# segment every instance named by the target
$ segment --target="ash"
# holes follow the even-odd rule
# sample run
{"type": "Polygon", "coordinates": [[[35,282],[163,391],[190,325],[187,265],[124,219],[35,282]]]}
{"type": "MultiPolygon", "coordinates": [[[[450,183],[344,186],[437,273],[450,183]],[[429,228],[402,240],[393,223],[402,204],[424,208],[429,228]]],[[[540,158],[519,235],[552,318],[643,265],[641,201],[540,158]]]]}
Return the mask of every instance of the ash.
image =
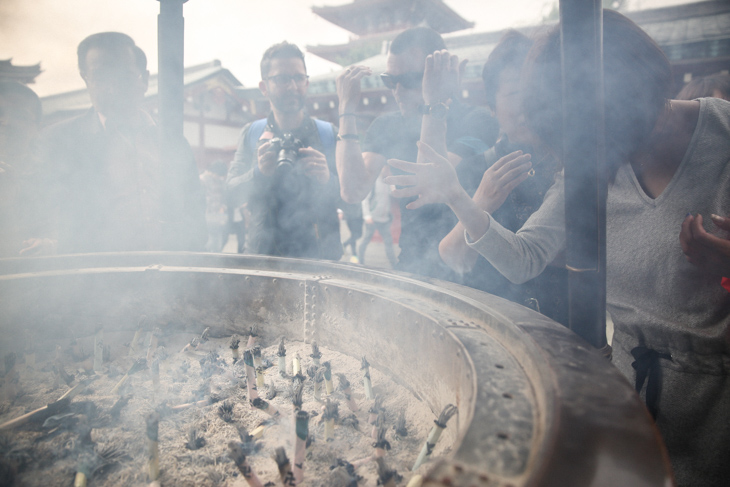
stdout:
{"type": "MultiPolygon", "coordinates": [[[[0,424],[56,401],[70,388],[63,380],[77,382],[93,375],[90,385],[65,408],[17,427],[0,431],[0,485],[40,486],[71,485],[78,469],[88,472],[89,485],[122,486],[148,484],[148,443],[145,418],[156,410],[159,414],[159,483],[170,486],[247,485],[228,454],[230,441],[241,443],[249,463],[263,483],[281,484],[274,456],[276,448],[283,447],[292,465],[294,460],[294,429],[292,359],[299,354],[304,381],[302,409],[310,413],[309,430],[310,443],[305,457],[303,486],[341,486],[343,465],[373,456],[378,429],[368,422],[375,402],[365,398],[360,359],[320,347],[321,363],[330,362],[334,392],[328,396],[323,380],[320,401],[314,399],[314,380],[306,373],[312,370],[311,346],[300,342],[286,342],[286,374],[277,371],[279,339],[257,340],[265,373],[265,386],[258,390],[259,396],[277,409],[281,415],[275,418],[249,404],[243,358],[247,336],[241,336],[240,359],[234,362],[230,337],[200,339],[196,347],[186,346],[193,336],[181,334],[160,337],[156,355],[159,365],[159,387],[153,384],[151,363],[129,376],[115,393],[111,393],[134,363],[147,356],[146,346],[131,354],[127,345],[111,349],[100,373],[93,374],[93,338],[85,344],[76,341],[44,362],[21,357],[15,367],[15,393],[0,404],[0,424]],[[327,398],[339,406],[333,441],[324,440],[323,407],[327,398]],[[351,383],[351,396],[359,410],[352,412],[339,385],[339,373],[351,383]]],[[[378,422],[390,446],[384,458],[389,468],[404,476],[403,486],[412,475],[410,471],[433,423],[434,413],[411,393],[374,368],[370,369],[373,387],[381,406],[378,422]]],[[[355,470],[359,486],[376,486],[378,479],[378,463],[370,460],[355,470]]],[[[438,445],[433,456],[437,458],[449,449],[446,443],[438,445]]],[[[428,462],[417,471],[422,474],[429,466],[428,462]]]]}

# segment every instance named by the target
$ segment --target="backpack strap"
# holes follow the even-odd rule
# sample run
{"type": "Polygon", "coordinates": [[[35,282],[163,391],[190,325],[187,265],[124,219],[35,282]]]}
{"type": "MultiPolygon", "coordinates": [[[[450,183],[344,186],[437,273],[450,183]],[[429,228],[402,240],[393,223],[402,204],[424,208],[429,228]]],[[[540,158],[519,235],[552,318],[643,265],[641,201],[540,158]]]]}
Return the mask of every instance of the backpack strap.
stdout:
{"type": "Polygon", "coordinates": [[[263,133],[267,125],[267,119],[265,118],[252,122],[248,131],[247,138],[247,142],[250,153],[253,158],[252,160],[256,160],[256,152],[257,144],[259,139],[263,133]]]}

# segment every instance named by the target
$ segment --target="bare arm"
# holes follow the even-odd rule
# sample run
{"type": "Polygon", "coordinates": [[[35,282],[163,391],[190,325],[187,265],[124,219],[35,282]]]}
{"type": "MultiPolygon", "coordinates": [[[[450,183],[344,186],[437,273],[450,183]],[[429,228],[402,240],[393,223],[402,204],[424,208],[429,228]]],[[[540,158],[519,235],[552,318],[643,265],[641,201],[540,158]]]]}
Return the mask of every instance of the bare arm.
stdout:
{"type": "Polygon", "coordinates": [[[336,163],[340,181],[341,196],[344,201],[350,203],[356,203],[361,201],[366,197],[385,163],[385,158],[378,154],[370,152],[362,153],[359,140],[346,137],[358,134],[356,119],[356,113],[360,97],[360,83],[362,78],[371,74],[371,69],[363,66],[353,66],[342,72],[337,79],[337,90],[339,101],[340,123],[339,131],[340,135],[345,137],[338,141],[336,149],[336,163]]]}

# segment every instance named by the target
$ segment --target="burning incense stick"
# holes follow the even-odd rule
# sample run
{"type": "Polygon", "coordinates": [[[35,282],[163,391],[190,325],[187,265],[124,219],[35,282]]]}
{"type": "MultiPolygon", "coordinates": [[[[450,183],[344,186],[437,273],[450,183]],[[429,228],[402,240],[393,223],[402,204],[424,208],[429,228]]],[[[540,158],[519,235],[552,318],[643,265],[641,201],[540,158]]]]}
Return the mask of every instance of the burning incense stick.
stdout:
{"type": "Polygon", "coordinates": [[[259,397],[257,390],[254,366],[252,353],[250,349],[245,349],[243,357],[247,379],[247,387],[248,397],[251,402],[255,399],[259,397]]]}
{"type": "Polygon", "coordinates": [[[272,405],[263,399],[258,397],[251,402],[254,407],[263,411],[267,413],[273,417],[278,417],[280,414],[278,410],[272,405]]]}
{"type": "Polygon", "coordinates": [[[282,336],[279,344],[277,353],[278,357],[278,369],[281,376],[286,376],[286,349],[284,343],[284,338],[282,336]]]}
{"type": "Polygon", "coordinates": [[[383,458],[376,458],[375,460],[377,464],[378,478],[378,485],[385,487],[394,487],[402,480],[402,476],[398,474],[396,470],[388,468],[383,458]]]}
{"type": "Polygon", "coordinates": [[[363,370],[363,383],[365,391],[365,395],[367,399],[373,399],[374,396],[371,383],[370,370],[370,365],[364,356],[361,363],[361,370],[363,370]]]}
{"type": "Polygon", "coordinates": [[[104,336],[103,329],[101,324],[99,324],[95,334],[94,347],[94,354],[93,371],[98,374],[103,373],[103,364],[104,336]]]}
{"type": "Polygon", "coordinates": [[[16,427],[32,421],[39,420],[58,413],[66,409],[74,397],[83,392],[86,388],[96,377],[90,377],[80,382],[66,392],[56,401],[40,408],[8,421],[4,423],[0,424],[0,431],[16,427]]]}
{"type": "Polygon", "coordinates": [[[202,333],[201,332],[200,342],[203,343],[207,342],[209,339],[210,327],[206,327],[202,333]]]}
{"type": "Polygon", "coordinates": [[[406,427],[405,408],[402,408],[400,411],[394,427],[396,435],[403,437],[407,436],[408,432],[406,427]]]}
{"type": "Polygon", "coordinates": [[[153,387],[153,392],[155,395],[159,394],[160,384],[159,358],[155,357],[150,365],[150,369],[153,387]]]}
{"type": "Polygon", "coordinates": [[[84,450],[79,457],[77,469],[73,487],[86,487],[88,479],[92,476],[97,458],[90,452],[84,450]]]}
{"type": "Polygon", "coordinates": [[[334,424],[335,420],[339,415],[338,408],[338,404],[330,401],[327,397],[325,404],[322,408],[323,412],[322,419],[324,421],[325,427],[324,431],[325,441],[332,441],[334,438],[334,424]]]}
{"type": "Polygon", "coordinates": [[[138,325],[130,344],[129,352],[129,356],[135,356],[138,352],[139,343],[142,337],[143,330],[143,326],[147,319],[146,315],[142,315],[138,321],[138,325]]]}
{"type": "Polygon", "coordinates": [[[250,466],[240,444],[236,442],[231,442],[228,444],[229,448],[229,455],[234,462],[246,481],[250,487],[263,487],[262,483],[250,466]]]}
{"type": "Polygon", "coordinates": [[[294,392],[292,396],[292,401],[294,408],[294,412],[301,410],[303,402],[303,391],[304,383],[300,381],[294,388],[294,392]]]}
{"type": "Polygon", "coordinates": [[[337,374],[339,381],[338,388],[342,391],[344,395],[349,409],[353,412],[357,412],[359,409],[357,404],[352,397],[351,385],[344,374],[339,373],[337,374]]]}
{"type": "Polygon", "coordinates": [[[146,435],[148,439],[148,473],[150,482],[159,479],[159,448],[158,444],[159,422],[159,414],[156,412],[151,412],[146,418],[146,435]]]}
{"type": "Polygon", "coordinates": [[[296,412],[295,421],[295,445],[294,466],[293,471],[296,484],[300,484],[303,480],[303,465],[306,454],[306,446],[308,438],[308,434],[309,414],[305,411],[300,410],[296,412]]]}
{"type": "Polygon", "coordinates": [[[318,345],[316,341],[313,341],[311,345],[312,350],[312,354],[309,356],[312,358],[313,364],[316,368],[320,366],[320,361],[322,354],[320,353],[318,345]]]}
{"type": "Polygon", "coordinates": [[[181,353],[185,353],[184,352],[197,350],[198,347],[200,343],[200,339],[197,337],[193,337],[189,343],[181,350],[181,353]]]}
{"type": "Polygon", "coordinates": [[[442,432],[446,427],[448,422],[457,411],[456,406],[449,404],[442,411],[437,420],[434,421],[435,425],[429,434],[428,438],[419,455],[412,469],[414,472],[431,454],[435,446],[439,439],[442,432]]]}
{"type": "Polygon", "coordinates": [[[159,338],[162,334],[160,327],[155,327],[150,334],[147,351],[146,358],[148,362],[151,362],[155,355],[157,351],[159,343],[159,338]]]}
{"type": "Polygon", "coordinates": [[[235,336],[231,337],[231,342],[229,347],[232,351],[233,364],[235,364],[240,358],[239,348],[240,340],[235,336]]]}
{"type": "Polygon", "coordinates": [[[247,349],[253,348],[255,346],[256,340],[258,336],[256,332],[256,328],[253,326],[251,327],[250,328],[249,337],[246,346],[247,349]]]}
{"type": "Polygon", "coordinates": [[[329,361],[327,361],[322,364],[324,368],[324,374],[325,386],[327,394],[331,395],[334,390],[333,384],[332,377],[331,365],[329,361]]]}
{"type": "Polygon", "coordinates": [[[284,486],[288,487],[292,487],[296,485],[296,482],[292,470],[291,464],[287,456],[283,447],[277,447],[273,457],[277,465],[281,480],[284,486]]]}
{"type": "Polygon", "coordinates": [[[372,407],[368,410],[369,414],[368,419],[368,423],[373,426],[371,436],[374,440],[377,436],[377,422],[379,415],[382,411],[383,396],[376,396],[372,407]]]}
{"type": "Polygon", "coordinates": [[[128,379],[130,375],[132,375],[137,372],[146,368],[147,366],[147,359],[141,358],[134,361],[125,374],[114,387],[111,391],[112,394],[116,394],[122,386],[128,379]]]}
{"type": "Polygon", "coordinates": [[[315,375],[313,380],[314,384],[314,399],[317,401],[321,401],[321,392],[322,384],[324,381],[324,367],[320,367],[315,371],[315,375]]]}
{"type": "Polygon", "coordinates": [[[375,451],[374,455],[376,459],[384,457],[386,452],[390,450],[391,446],[386,438],[387,428],[385,424],[384,418],[381,414],[378,419],[377,432],[376,437],[377,435],[376,441],[373,445],[375,451]]]}
{"type": "Polygon", "coordinates": [[[292,375],[296,376],[297,375],[301,373],[301,361],[298,351],[295,355],[293,360],[292,375]]]}
{"type": "Polygon", "coordinates": [[[265,370],[263,366],[258,366],[255,368],[256,380],[256,384],[258,389],[260,389],[264,388],[265,384],[265,370]]]}

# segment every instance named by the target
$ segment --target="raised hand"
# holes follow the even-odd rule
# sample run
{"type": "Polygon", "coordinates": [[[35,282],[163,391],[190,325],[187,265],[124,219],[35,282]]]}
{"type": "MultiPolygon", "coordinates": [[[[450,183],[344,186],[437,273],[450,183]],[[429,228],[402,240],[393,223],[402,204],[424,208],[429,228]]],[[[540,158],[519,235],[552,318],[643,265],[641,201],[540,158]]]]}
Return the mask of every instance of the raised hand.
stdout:
{"type": "Polygon", "coordinates": [[[458,56],[450,54],[447,50],[441,50],[427,56],[426,59],[422,89],[424,102],[428,105],[445,102],[453,96],[458,88],[460,72],[465,67],[466,60],[460,66],[458,56]]]}
{"type": "Polygon", "coordinates": [[[361,79],[372,74],[372,70],[364,66],[351,66],[345,70],[337,77],[336,82],[337,93],[339,101],[339,106],[340,114],[354,112],[358,106],[361,93],[361,79]]]}
{"type": "MultiPolygon", "coordinates": [[[[710,273],[725,277],[730,277],[730,239],[718,237],[707,232],[703,226],[703,219],[701,215],[694,216],[690,214],[683,221],[679,237],[681,246],[687,260],[698,267],[710,273]]],[[[711,215],[711,219],[715,225],[726,232],[730,232],[730,217],[723,217],[716,215],[711,215]]]]}
{"type": "Polygon", "coordinates": [[[478,206],[487,212],[492,213],[501,207],[509,194],[520,184],[528,178],[528,174],[531,167],[530,154],[524,154],[520,151],[515,151],[501,158],[488,169],[484,174],[480,184],[473,197],[478,206]]]}
{"type": "Polygon", "coordinates": [[[266,176],[270,176],[274,174],[277,164],[277,158],[278,154],[271,150],[272,149],[271,144],[268,140],[262,139],[257,150],[258,163],[259,171],[266,176]]]}
{"type": "Polygon", "coordinates": [[[405,208],[416,209],[426,204],[437,203],[451,203],[460,196],[463,190],[458,180],[455,169],[450,162],[435,151],[428,144],[418,141],[418,159],[423,162],[416,163],[393,159],[388,160],[388,165],[413,174],[407,175],[388,176],[384,179],[385,183],[404,187],[393,191],[392,195],[400,198],[418,196],[416,200],[408,204],[405,208]]]}

